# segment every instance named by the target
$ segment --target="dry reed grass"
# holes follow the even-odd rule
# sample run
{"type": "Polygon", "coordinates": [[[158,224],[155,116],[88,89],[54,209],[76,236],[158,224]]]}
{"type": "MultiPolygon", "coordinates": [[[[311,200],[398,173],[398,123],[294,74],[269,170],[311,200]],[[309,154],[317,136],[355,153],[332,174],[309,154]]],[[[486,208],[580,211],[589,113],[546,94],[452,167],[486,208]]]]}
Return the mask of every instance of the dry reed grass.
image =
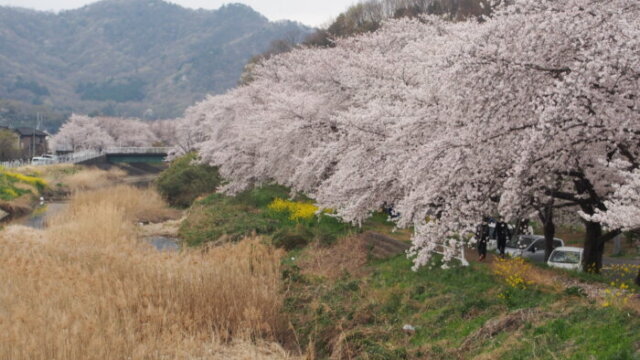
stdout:
{"type": "Polygon", "coordinates": [[[69,207],[69,212],[84,211],[84,206],[95,206],[99,207],[103,204],[110,204],[120,209],[123,213],[124,218],[131,221],[140,222],[149,222],[156,223],[176,218],[180,216],[180,212],[169,208],[167,204],[157,192],[152,189],[142,189],[127,185],[119,185],[110,187],[76,194],[69,207]]]}
{"type": "Polygon", "coordinates": [[[15,171],[21,173],[43,173],[53,169],[65,168],[75,166],[72,164],[53,164],[51,165],[40,165],[36,166],[30,165],[25,165],[15,168],[15,171]]]}
{"type": "MultiPolygon", "coordinates": [[[[205,251],[184,250],[177,253],[158,252],[149,245],[137,239],[135,228],[128,217],[144,212],[144,205],[136,200],[127,204],[119,197],[107,198],[90,193],[76,196],[72,201],[68,211],[54,218],[45,231],[16,229],[0,233],[0,359],[257,359],[288,358],[284,350],[269,342],[256,346],[241,339],[263,339],[271,341],[283,338],[287,330],[281,316],[282,297],[280,263],[281,254],[256,238],[205,251]]],[[[150,195],[143,190],[127,189],[127,196],[143,197],[150,195]]]]}
{"type": "Polygon", "coordinates": [[[63,182],[67,177],[80,171],[82,167],[71,164],[53,164],[55,165],[35,166],[29,165],[17,168],[15,172],[25,175],[32,176],[36,176],[44,179],[51,186],[55,186],[55,185],[63,182]]]}
{"type": "Polygon", "coordinates": [[[29,174],[38,174],[39,176],[46,177],[51,176],[54,174],[61,174],[68,173],[77,166],[73,164],[53,164],[51,165],[36,166],[28,165],[23,166],[15,169],[16,172],[28,175],[29,174]]]}
{"type": "Polygon", "coordinates": [[[124,170],[117,168],[112,168],[108,170],[104,170],[96,168],[89,168],[64,177],[60,181],[69,187],[70,191],[75,193],[75,192],[91,190],[104,188],[111,185],[116,182],[120,181],[128,175],[124,170]]]}
{"type": "Polygon", "coordinates": [[[364,240],[359,236],[350,236],[352,237],[341,238],[333,245],[329,247],[322,246],[316,243],[298,263],[304,273],[335,279],[346,273],[357,276],[366,274],[365,266],[367,262],[367,251],[364,240]]]}

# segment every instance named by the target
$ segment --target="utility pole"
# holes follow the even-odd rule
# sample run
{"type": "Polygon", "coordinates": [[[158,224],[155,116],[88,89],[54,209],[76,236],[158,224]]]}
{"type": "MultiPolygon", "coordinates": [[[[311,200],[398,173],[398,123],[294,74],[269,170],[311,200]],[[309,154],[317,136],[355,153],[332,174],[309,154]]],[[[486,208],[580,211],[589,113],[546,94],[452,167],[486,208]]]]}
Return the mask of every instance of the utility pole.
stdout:
{"type": "Polygon", "coordinates": [[[32,133],[31,148],[31,158],[32,160],[35,155],[35,140],[36,136],[35,136],[37,124],[39,121],[39,112],[37,112],[36,117],[36,122],[34,125],[32,133]]]}

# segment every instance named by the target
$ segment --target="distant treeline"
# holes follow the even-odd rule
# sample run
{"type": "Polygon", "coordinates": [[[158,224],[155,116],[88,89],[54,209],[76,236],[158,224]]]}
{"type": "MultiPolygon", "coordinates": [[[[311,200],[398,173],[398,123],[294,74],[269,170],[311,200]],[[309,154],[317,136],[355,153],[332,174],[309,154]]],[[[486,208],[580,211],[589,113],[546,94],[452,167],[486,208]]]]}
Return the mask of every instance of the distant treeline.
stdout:
{"type": "Polygon", "coordinates": [[[384,20],[392,18],[415,17],[422,14],[439,15],[454,21],[466,19],[472,17],[480,18],[490,15],[492,7],[500,1],[482,0],[370,0],[352,6],[338,16],[328,28],[319,30],[312,34],[305,40],[305,44],[312,46],[332,46],[332,39],[351,36],[357,34],[375,31],[379,28],[384,20]]]}

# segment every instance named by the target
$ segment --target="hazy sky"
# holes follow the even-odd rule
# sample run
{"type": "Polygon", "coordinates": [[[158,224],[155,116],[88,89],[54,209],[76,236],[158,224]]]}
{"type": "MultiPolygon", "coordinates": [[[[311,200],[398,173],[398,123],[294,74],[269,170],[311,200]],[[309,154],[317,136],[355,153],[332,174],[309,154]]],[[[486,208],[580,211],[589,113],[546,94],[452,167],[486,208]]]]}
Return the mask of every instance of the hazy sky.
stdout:
{"type": "MultiPolygon", "coordinates": [[[[307,25],[318,26],[323,24],[330,20],[348,7],[358,1],[355,0],[245,0],[229,1],[227,0],[166,0],[186,7],[195,8],[215,9],[226,3],[235,2],[245,3],[272,20],[286,19],[299,21],[307,25]]],[[[6,5],[30,8],[41,10],[52,10],[56,11],[64,9],[73,9],[97,1],[95,0],[0,0],[0,5],[6,5]]]]}

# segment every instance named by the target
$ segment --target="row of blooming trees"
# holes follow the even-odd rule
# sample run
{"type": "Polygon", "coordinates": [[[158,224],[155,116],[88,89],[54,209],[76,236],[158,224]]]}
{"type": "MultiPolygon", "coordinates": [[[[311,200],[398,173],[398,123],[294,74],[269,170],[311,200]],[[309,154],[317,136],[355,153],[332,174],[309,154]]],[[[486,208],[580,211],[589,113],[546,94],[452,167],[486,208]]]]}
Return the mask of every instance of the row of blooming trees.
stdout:
{"type": "Polygon", "coordinates": [[[173,139],[175,135],[175,124],[171,121],[144,122],[140,120],[108,117],[91,117],[73,114],[68,121],[62,125],[58,133],[51,138],[51,148],[57,151],[98,150],[113,146],[124,147],[148,147],[156,145],[174,145],[173,139]]]}
{"type": "Polygon", "coordinates": [[[333,208],[347,221],[360,222],[384,202],[394,204],[399,213],[398,226],[414,226],[413,249],[416,267],[426,264],[434,252],[444,253],[446,261],[458,257],[466,239],[483,215],[499,213],[511,220],[536,216],[543,222],[547,239],[552,240],[557,215],[580,217],[585,224],[585,267],[601,268],[604,243],[622,230],[638,226],[640,154],[640,23],[640,4],[634,0],[566,0],[520,0],[496,9],[492,18],[482,23],[472,21],[453,23],[434,17],[390,21],[378,32],[336,41],[336,47],[328,49],[301,49],[272,58],[255,68],[253,82],[221,96],[213,96],[189,109],[176,130],[184,150],[197,149],[203,161],[219,166],[222,174],[230,181],[223,190],[233,192],[265,181],[275,181],[316,198],[320,206],[333,208]]]}

